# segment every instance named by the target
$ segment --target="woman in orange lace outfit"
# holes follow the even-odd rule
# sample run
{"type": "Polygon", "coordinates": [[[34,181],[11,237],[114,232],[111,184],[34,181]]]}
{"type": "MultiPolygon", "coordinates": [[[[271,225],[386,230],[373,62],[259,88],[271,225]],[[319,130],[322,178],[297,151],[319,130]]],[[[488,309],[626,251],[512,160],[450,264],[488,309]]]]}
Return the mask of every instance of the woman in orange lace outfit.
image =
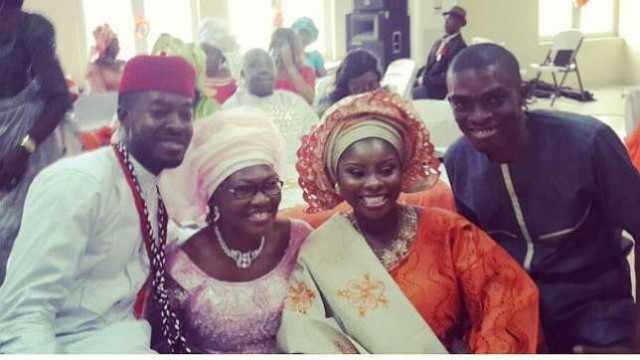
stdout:
{"type": "Polygon", "coordinates": [[[630,157],[635,167],[640,171],[640,126],[638,126],[630,136],[626,140],[625,144],[629,152],[630,157]]]}
{"type": "Polygon", "coordinates": [[[397,202],[400,192],[415,193],[432,187],[438,180],[438,161],[434,158],[428,132],[409,103],[396,95],[377,91],[345,99],[338,104],[308,136],[304,137],[297,166],[309,213],[332,209],[344,199],[351,207],[353,212],[334,215],[311,234],[299,254],[298,267],[292,278],[290,294],[285,304],[279,342],[284,351],[295,353],[354,352],[383,353],[469,352],[476,353],[532,353],[536,351],[539,331],[537,288],[522,268],[486,234],[458,214],[439,208],[402,205],[397,202]]]}

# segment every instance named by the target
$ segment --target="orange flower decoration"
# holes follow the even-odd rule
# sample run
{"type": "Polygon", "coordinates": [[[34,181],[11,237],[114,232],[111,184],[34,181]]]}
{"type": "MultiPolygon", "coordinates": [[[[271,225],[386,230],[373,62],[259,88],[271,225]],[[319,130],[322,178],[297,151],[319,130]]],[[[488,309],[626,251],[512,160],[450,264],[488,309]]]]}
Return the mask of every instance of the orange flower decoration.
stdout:
{"type": "Polygon", "coordinates": [[[344,298],[348,301],[349,305],[357,309],[360,317],[365,317],[368,312],[374,310],[380,306],[388,307],[388,301],[385,295],[386,287],[382,281],[372,280],[369,274],[365,274],[363,280],[352,280],[348,282],[346,289],[338,290],[338,296],[344,298]]]}
{"type": "Polygon", "coordinates": [[[285,309],[295,311],[306,315],[308,311],[311,307],[312,303],[316,296],[315,292],[307,287],[305,283],[300,282],[290,287],[290,290],[285,300],[285,309]]]}

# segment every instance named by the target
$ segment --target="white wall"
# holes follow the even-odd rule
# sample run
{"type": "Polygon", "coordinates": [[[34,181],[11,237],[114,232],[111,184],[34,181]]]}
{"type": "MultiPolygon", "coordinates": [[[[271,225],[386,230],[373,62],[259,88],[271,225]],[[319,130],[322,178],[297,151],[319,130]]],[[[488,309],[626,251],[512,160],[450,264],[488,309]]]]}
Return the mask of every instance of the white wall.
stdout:
{"type": "MultiPolygon", "coordinates": [[[[527,68],[528,64],[541,61],[549,45],[540,43],[538,37],[538,1],[532,0],[409,0],[411,23],[411,56],[420,65],[425,62],[428,51],[435,40],[443,34],[443,19],[440,13],[457,3],[468,11],[468,26],[463,29],[463,34],[468,42],[476,35],[504,43],[519,59],[523,68],[527,68]]],[[[578,58],[586,87],[620,84],[640,84],[640,28],[636,18],[640,11],[640,0],[620,0],[620,37],[586,41],[578,58]]],[[[88,59],[88,50],[91,44],[87,44],[84,30],[82,0],[25,0],[25,10],[41,13],[50,19],[56,28],[58,51],[65,72],[81,84],[88,59]]],[[[337,35],[333,51],[339,59],[344,56],[346,45],[346,14],[353,10],[353,0],[336,0],[332,10],[335,17],[334,31],[337,35]]],[[[225,17],[227,13],[226,0],[198,0],[201,17],[225,17]]],[[[576,85],[573,76],[569,85],[576,85]]]]}
{"type": "Polygon", "coordinates": [[[624,48],[625,62],[624,66],[625,70],[624,80],[627,85],[640,85],[640,26],[638,20],[638,16],[640,13],[640,1],[636,0],[620,0],[620,14],[619,18],[620,28],[620,36],[624,39],[626,47],[624,48]]]}
{"type": "Polygon", "coordinates": [[[23,7],[25,11],[40,13],[49,19],[55,27],[56,33],[57,52],[59,56],[64,72],[69,75],[77,82],[84,78],[84,73],[88,60],[88,50],[90,46],[86,42],[84,26],[84,11],[82,5],[82,0],[26,0],[23,7]]]}
{"type": "MultiPolygon", "coordinates": [[[[506,43],[506,47],[516,55],[523,69],[529,69],[528,64],[541,62],[549,48],[550,43],[540,43],[538,35],[538,1],[532,0],[460,0],[459,2],[468,12],[468,25],[464,32],[466,39],[470,39],[474,36],[489,38],[495,41],[506,43]]],[[[624,40],[620,38],[608,38],[604,39],[589,39],[585,40],[577,58],[585,87],[589,89],[594,87],[620,84],[624,82],[625,74],[627,73],[624,48],[624,40]]],[[[576,86],[575,75],[570,75],[567,85],[576,86]]],[[[629,0],[634,2],[638,0],[629,0]]]]}

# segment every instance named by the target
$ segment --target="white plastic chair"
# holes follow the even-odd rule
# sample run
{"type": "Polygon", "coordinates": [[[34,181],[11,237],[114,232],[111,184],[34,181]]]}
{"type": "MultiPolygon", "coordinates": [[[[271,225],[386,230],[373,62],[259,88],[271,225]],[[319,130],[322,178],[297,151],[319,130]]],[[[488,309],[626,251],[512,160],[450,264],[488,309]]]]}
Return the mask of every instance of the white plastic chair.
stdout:
{"type": "Polygon", "coordinates": [[[538,72],[534,82],[533,92],[537,84],[542,73],[551,73],[554,83],[555,89],[551,102],[552,107],[557,98],[561,93],[561,89],[569,73],[574,72],[576,73],[582,98],[586,101],[576,58],[579,50],[583,41],[583,35],[578,29],[561,32],[554,36],[552,45],[542,64],[531,64],[531,67],[538,72]],[[564,73],[560,82],[558,82],[556,77],[556,73],[564,73]]]}
{"type": "Polygon", "coordinates": [[[398,59],[390,63],[381,82],[381,86],[387,86],[393,91],[406,98],[410,98],[410,94],[416,73],[417,70],[415,61],[411,59],[398,59]]]}
{"type": "Polygon", "coordinates": [[[421,99],[419,100],[413,100],[413,104],[414,108],[421,118],[430,134],[430,140],[434,145],[437,155],[442,156],[450,145],[463,135],[458,126],[455,120],[453,112],[448,101],[442,100],[421,99]]]}
{"type": "Polygon", "coordinates": [[[78,124],[78,126],[82,131],[94,130],[103,126],[107,126],[111,124],[112,119],[116,116],[117,110],[118,92],[107,92],[105,93],[95,93],[80,97],[76,102],[74,106],[74,116],[78,124]]]}

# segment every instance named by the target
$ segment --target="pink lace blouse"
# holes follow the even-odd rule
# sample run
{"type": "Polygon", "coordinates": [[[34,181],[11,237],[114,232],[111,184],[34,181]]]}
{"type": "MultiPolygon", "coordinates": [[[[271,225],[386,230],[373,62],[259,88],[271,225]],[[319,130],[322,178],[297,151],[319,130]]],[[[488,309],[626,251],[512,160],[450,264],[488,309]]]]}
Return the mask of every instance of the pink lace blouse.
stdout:
{"type": "Polygon", "coordinates": [[[209,276],[196,266],[180,248],[173,249],[167,256],[167,267],[172,277],[185,291],[172,293],[182,310],[187,339],[196,352],[211,353],[277,353],[278,349],[275,337],[280,325],[283,303],[288,290],[290,275],[294,268],[299,248],[312,230],[308,224],[299,220],[291,220],[291,235],[288,247],[283,258],[277,266],[262,277],[246,282],[228,282],[215,279],[209,276]]]}

